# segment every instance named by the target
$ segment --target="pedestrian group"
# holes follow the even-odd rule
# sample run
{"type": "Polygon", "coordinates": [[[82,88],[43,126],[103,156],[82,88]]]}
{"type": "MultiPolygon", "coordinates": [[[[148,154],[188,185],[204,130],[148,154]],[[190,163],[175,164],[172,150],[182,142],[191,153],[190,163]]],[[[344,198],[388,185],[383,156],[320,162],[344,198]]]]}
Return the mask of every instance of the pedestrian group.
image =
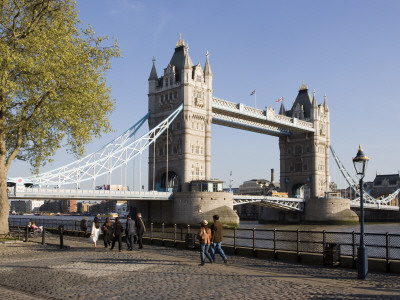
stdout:
{"type": "MultiPolygon", "coordinates": [[[[133,251],[134,245],[137,241],[139,250],[143,248],[143,234],[147,231],[141,213],[138,213],[135,221],[133,220],[130,215],[127,216],[127,220],[124,228],[118,216],[113,224],[108,216],[101,228],[99,220],[96,216],[93,222],[89,241],[94,244],[94,249],[97,250],[97,242],[99,238],[101,229],[103,231],[104,243],[104,247],[112,250],[118,241],[118,248],[120,253],[122,250],[122,237],[125,232],[127,247],[129,251],[133,251]]],[[[220,255],[224,263],[227,263],[227,258],[221,246],[221,244],[223,237],[223,226],[219,219],[219,215],[213,215],[213,224],[208,228],[208,220],[203,220],[197,235],[199,240],[200,248],[201,267],[205,265],[205,258],[207,258],[210,263],[216,263],[216,252],[220,255]]],[[[87,225],[83,220],[80,227],[86,231],[87,225]]]]}

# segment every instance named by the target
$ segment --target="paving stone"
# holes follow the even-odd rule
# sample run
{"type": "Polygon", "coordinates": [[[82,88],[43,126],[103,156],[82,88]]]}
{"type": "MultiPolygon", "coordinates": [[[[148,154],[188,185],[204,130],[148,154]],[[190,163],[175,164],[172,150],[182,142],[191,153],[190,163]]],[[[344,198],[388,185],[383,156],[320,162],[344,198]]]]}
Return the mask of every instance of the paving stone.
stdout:
{"type": "MultiPolygon", "coordinates": [[[[198,251],[178,249],[146,245],[141,251],[122,251],[99,248],[95,251],[85,238],[65,237],[64,242],[69,248],[65,251],[56,246],[42,245],[38,242],[34,242],[0,245],[0,299],[125,299],[133,297],[144,299],[303,299],[400,299],[400,277],[394,274],[370,272],[367,280],[357,280],[356,270],[308,265],[271,260],[235,256],[231,256],[227,265],[218,259],[216,264],[199,265],[200,259],[198,251]]],[[[49,237],[48,241],[57,245],[57,237],[49,237]]]]}

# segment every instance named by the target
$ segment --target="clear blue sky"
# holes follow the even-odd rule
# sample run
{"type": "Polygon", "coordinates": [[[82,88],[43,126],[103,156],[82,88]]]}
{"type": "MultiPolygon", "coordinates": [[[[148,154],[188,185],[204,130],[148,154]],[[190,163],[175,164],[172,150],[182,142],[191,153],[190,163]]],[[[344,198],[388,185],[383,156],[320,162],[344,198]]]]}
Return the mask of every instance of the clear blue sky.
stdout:
{"type": "MultiPolygon", "coordinates": [[[[315,88],[318,103],[323,103],[323,94],[326,93],[331,115],[331,143],[348,170],[354,173],[351,159],[356,155],[358,144],[362,145],[366,154],[371,158],[366,180],[372,180],[378,174],[398,173],[399,168],[400,143],[399,139],[400,91],[400,1],[391,0],[295,1],[234,1],[184,0],[180,1],[78,0],[79,17],[84,24],[91,24],[97,34],[117,37],[124,57],[112,61],[112,69],[108,75],[108,82],[112,87],[112,94],[116,101],[116,109],[111,118],[114,133],[108,135],[88,146],[89,152],[97,149],[134,123],[147,112],[148,76],[155,56],[158,75],[162,74],[172,55],[180,32],[189,46],[189,53],[194,63],[200,62],[204,66],[206,50],[210,52],[210,61],[213,74],[213,94],[217,97],[254,106],[254,97],[249,96],[252,90],[257,89],[257,107],[273,106],[276,111],[280,108],[275,99],[284,96],[286,108],[290,108],[303,79],[308,86],[310,95],[315,88]]],[[[212,125],[212,176],[229,182],[229,171],[233,172],[233,187],[253,178],[270,178],[270,169],[274,168],[279,175],[279,151],[278,138],[212,125]]],[[[60,150],[51,166],[46,166],[45,171],[72,161],[73,157],[60,150]]],[[[21,163],[14,163],[8,176],[24,176],[29,174],[28,167],[21,163]]],[[[331,158],[331,180],[344,184],[331,158]]]]}

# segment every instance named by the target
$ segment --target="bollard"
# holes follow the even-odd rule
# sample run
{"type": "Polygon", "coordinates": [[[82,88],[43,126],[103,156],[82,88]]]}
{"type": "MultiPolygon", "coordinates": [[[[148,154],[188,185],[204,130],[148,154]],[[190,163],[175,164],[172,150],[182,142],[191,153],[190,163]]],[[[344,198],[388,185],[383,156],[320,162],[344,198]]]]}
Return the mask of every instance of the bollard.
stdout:
{"type": "Polygon", "coordinates": [[[64,229],[63,225],[59,225],[58,230],[59,228],[60,243],[60,249],[64,248],[63,247],[63,229],[64,229]]]}
{"type": "Polygon", "coordinates": [[[28,226],[26,226],[25,235],[25,242],[28,242],[29,238],[29,230],[28,226]]]}
{"type": "Polygon", "coordinates": [[[174,247],[178,246],[177,245],[177,240],[176,242],[177,238],[177,224],[174,224],[174,247]]]}
{"type": "Polygon", "coordinates": [[[45,245],[45,229],[46,228],[42,227],[42,245],[45,245]]]}

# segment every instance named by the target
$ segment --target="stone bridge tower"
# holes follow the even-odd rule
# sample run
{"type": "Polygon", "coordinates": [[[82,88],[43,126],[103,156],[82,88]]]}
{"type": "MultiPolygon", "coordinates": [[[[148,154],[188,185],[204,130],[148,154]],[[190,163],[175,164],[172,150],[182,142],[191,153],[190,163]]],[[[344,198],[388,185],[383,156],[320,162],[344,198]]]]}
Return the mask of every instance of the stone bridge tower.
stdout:
{"type": "Polygon", "coordinates": [[[330,183],[329,171],[330,122],[329,111],[325,94],[323,104],[317,105],[314,91],[312,100],[308,92],[308,87],[303,83],[290,111],[286,111],[282,102],[280,114],[314,123],[315,133],[295,133],[289,137],[279,137],[280,157],[280,182],[282,190],[288,191],[289,195],[297,195],[306,199],[324,196],[324,192],[329,191],[329,181],[330,183]]]}
{"type": "Polygon", "coordinates": [[[158,77],[154,61],[148,81],[149,83],[148,105],[150,113],[149,128],[153,128],[168,116],[183,103],[185,108],[169,127],[168,133],[164,133],[149,150],[149,190],[156,190],[165,191],[167,183],[167,189],[176,192],[184,192],[189,191],[189,183],[193,180],[208,180],[211,176],[211,131],[212,109],[212,74],[207,52],[204,68],[199,64],[193,64],[188,52],[189,48],[180,37],[173,55],[162,76],[158,77]]]}

